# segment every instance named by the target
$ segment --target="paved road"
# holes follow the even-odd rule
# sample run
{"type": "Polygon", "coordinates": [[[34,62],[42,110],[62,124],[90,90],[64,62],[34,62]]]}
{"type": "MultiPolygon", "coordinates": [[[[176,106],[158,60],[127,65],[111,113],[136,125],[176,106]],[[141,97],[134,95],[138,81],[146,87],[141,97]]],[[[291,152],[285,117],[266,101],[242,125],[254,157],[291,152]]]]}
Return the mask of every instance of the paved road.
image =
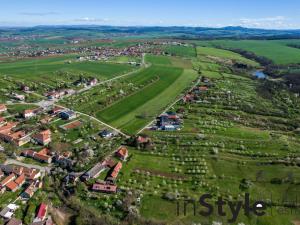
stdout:
{"type": "MultiPolygon", "coordinates": [[[[143,54],[142,57],[142,64],[141,68],[138,69],[116,77],[100,82],[93,86],[88,86],[81,89],[70,94],[66,95],[59,99],[49,100],[43,100],[37,103],[33,103],[39,106],[44,108],[48,108],[52,106],[59,101],[65,98],[82,93],[98,86],[101,85],[117,80],[124,77],[129,76],[135,73],[139,72],[145,68],[149,67],[150,65],[145,63],[145,55],[147,54],[143,54]]],[[[42,95],[41,97],[43,97],[42,95]]],[[[28,104],[30,104],[29,102],[28,104]]]]}
{"type": "Polygon", "coordinates": [[[74,111],[78,114],[86,116],[93,120],[98,121],[96,122],[100,123],[105,126],[110,128],[123,136],[127,138],[131,137],[127,135],[120,130],[114,127],[113,127],[106,123],[92,116],[81,112],[76,111],[74,111]]]}
{"type": "Polygon", "coordinates": [[[50,166],[46,166],[44,167],[32,164],[29,164],[21,162],[17,160],[11,159],[7,159],[4,163],[4,165],[17,165],[30,168],[34,168],[40,170],[42,174],[50,173],[51,168],[50,166]]]}

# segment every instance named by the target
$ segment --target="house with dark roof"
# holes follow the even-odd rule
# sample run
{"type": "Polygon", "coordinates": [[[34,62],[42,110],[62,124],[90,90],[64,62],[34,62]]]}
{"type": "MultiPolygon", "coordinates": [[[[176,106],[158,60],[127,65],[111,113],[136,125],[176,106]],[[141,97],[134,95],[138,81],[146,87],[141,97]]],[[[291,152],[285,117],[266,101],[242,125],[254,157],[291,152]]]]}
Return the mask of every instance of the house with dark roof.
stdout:
{"type": "Polygon", "coordinates": [[[64,111],[59,113],[60,118],[65,119],[63,120],[68,120],[75,119],[77,116],[75,112],[70,110],[66,111],[64,111]]]}

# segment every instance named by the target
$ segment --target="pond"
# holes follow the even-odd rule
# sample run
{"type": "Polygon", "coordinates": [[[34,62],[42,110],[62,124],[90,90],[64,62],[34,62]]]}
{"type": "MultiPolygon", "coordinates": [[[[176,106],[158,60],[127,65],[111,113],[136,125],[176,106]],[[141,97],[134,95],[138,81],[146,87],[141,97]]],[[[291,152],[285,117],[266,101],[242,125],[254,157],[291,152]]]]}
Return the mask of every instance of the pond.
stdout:
{"type": "Polygon", "coordinates": [[[256,71],[252,74],[255,76],[260,79],[264,79],[268,77],[263,71],[259,70],[257,71],[256,71]]]}

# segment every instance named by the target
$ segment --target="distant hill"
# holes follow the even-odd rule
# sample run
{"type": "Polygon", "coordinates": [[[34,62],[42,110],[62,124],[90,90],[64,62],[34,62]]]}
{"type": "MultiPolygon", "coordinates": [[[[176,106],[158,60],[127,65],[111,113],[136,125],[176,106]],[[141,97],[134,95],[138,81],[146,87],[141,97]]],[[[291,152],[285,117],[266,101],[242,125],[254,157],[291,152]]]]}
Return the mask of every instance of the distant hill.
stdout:
{"type": "Polygon", "coordinates": [[[157,37],[195,39],[222,39],[226,38],[235,39],[283,39],[300,38],[300,30],[273,30],[249,28],[234,26],[220,28],[200,27],[185,27],[181,26],[163,27],[153,26],[155,27],[132,27],[110,26],[86,25],[87,26],[79,25],[62,25],[58,26],[46,26],[24,27],[0,27],[0,36],[11,34],[35,35],[33,34],[44,35],[54,35],[58,34],[61,35],[65,33],[68,36],[72,36],[93,37],[95,33],[109,34],[116,36],[130,36],[157,37]]]}

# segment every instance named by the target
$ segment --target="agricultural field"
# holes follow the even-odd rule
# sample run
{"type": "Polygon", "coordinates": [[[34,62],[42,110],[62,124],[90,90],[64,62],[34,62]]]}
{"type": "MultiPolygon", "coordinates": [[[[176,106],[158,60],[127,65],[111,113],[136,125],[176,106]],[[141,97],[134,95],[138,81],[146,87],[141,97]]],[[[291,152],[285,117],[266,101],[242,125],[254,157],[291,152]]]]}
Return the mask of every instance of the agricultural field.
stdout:
{"type": "Polygon", "coordinates": [[[258,63],[251,60],[249,60],[236,53],[230,51],[219,49],[207,47],[197,47],[197,52],[198,56],[203,56],[203,55],[207,57],[216,57],[220,59],[227,60],[225,59],[233,60],[254,66],[258,66],[259,65],[258,63]]]}
{"type": "MultiPolygon", "coordinates": [[[[184,223],[182,224],[199,223],[210,224],[216,221],[227,224],[228,217],[219,217],[215,213],[207,219],[198,215],[194,216],[192,205],[186,215],[176,216],[178,199],[198,199],[202,193],[210,193],[214,196],[223,196],[227,199],[242,199],[245,193],[249,193],[252,199],[272,200],[273,207],[268,209],[266,216],[260,218],[241,215],[234,224],[278,224],[289,225],[300,219],[298,209],[294,209],[293,213],[289,213],[291,209],[285,205],[292,202],[300,194],[299,183],[300,179],[299,164],[295,158],[300,155],[299,132],[295,129],[299,126],[298,117],[300,110],[299,99],[292,94],[285,90],[272,92],[272,99],[260,92],[262,87],[269,85],[267,81],[254,79],[249,75],[242,75],[226,72],[227,66],[211,61],[204,64],[207,54],[199,57],[200,69],[204,68],[202,75],[209,78],[211,86],[207,92],[202,93],[199,102],[185,103],[180,102],[173,107],[172,111],[183,110],[184,128],[178,132],[144,131],[144,134],[151,138],[154,146],[149,149],[142,149],[130,148],[131,157],[126,164],[119,181],[124,189],[133,189],[143,193],[140,209],[142,216],[171,224],[184,223]],[[284,210],[287,214],[281,214],[284,210]]],[[[231,212],[225,211],[227,215],[231,212]]]]}
{"type": "Polygon", "coordinates": [[[294,44],[295,45],[300,44],[299,40],[264,40],[266,41],[260,40],[241,40],[237,41],[231,40],[215,40],[213,41],[203,41],[197,42],[198,45],[203,46],[212,47],[216,47],[221,46],[222,48],[243,49],[254,53],[260,56],[266,57],[271,60],[276,64],[284,64],[282,65],[288,64],[299,63],[300,59],[300,49],[295,48],[288,45],[294,44]]]}
{"type": "Polygon", "coordinates": [[[115,63],[89,62],[75,62],[76,56],[70,54],[70,56],[46,58],[42,59],[21,60],[10,63],[1,63],[0,74],[1,78],[0,87],[5,88],[10,87],[13,89],[19,88],[20,84],[24,84],[35,89],[39,94],[43,94],[47,90],[52,90],[59,87],[68,86],[72,86],[72,83],[82,77],[94,77],[101,81],[132,71],[136,68],[127,64],[115,63]]]}
{"type": "Polygon", "coordinates": [[[102,85],[93,90],[83,93],[78,96],[69,98],[62,101],[62,104],[75,109],[81,112],[90,113],[97,118],[129,134],[133,134],[146,125],[166,108],[170,104],[197,78],[197,73],[193,70],[191,61],[163,56],[146,55],[146,63],[152,63],[153,65],[109,84],[102,85]]]}
{"type": "Polygon", "coordinates": [[[193,46],[169,46],[167,47],[162,47],[166,53],[171,55],[176,56],[190,58],[196,57],[197,53],[196,52],[196,48],[193,46]]]}

